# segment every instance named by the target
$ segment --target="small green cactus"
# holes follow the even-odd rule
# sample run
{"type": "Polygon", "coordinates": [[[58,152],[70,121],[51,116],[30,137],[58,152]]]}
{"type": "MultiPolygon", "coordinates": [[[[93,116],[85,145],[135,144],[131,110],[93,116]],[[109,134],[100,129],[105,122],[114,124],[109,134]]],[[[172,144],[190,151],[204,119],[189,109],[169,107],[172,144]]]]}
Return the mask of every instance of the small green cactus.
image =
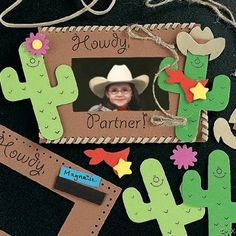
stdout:
{"type": "MultiPolygon", "coordinates": [[[[184,92],[178,83],[171,84],[167,82],[168,77],[167,73],[164,71],[160,73],[158,80],[158,84],[160,88],[166,91],[179,94],[179,103],[178,107],[177,116],[183,117],[187,118],[187,124],[184,126],[178,126],[175,128],[176,136],[179,139],[184,142],[190,142],[196,139],[198,133],[198,129],[200,122],[201,110],[209,111],[220,111],[226,108],[229,100],[230,86],[230,80],[227,76],[223,75],[219,75],[215,77],[213,84],[212,90],[206,94],[206,100],[196,100],[189,102],[186,100],[184,92]]],[[[204,56],[200,55],[193,55],[192,53],[188,52],[186,56],[186,60],[184,70],[184,75],[193,80],[201,81],[207,79],[208,55],[204,56]]],[[[172,64],[174,62],[174,58],[167,58],[163,59],[160,65],[160,69],[172,64]]],[[[173,65],[170,69],[178,70],[178,65],[173,65]]]]}
{"type": "Polygon", "coordinates": [[[42,55],[32,55],[26,50],[25,43],[22,43],[19,48],[19,53],[23,69],[25,76],[26,82],[20,82],[17,73],[13,68],[7,67],[0,74],[0,79],[3,93],[6,99],[10,101],[17,101],[30,98],[33,108],[38,124],[41,135],[48,140],[52,140],[59,139],[63,134],[63,129],[57,107],[61,105],[70,103],[76,100],[78,96],[78,89],[73,72],[70,66],[66,65],[61,65],[57,67],[55,73],[57,80],[57,86],[51,88],[46,68],[44,63],[44,59],[42,55]]]}
{"type": "Polygon", "coordinates": [[[231,235],[232,223],[236,223],[236,203],[231,202],[231,191],[230,168],[230,164],[228,155],[223,151],[219,150],[215,150],[209,155],[208,178],[208,190],[203,190],[201,186],[201,179],[199,175],[196,171],[190,170],[185,173],[181,187],[181,192],[185,203],[191,206],[200,207],[208,207],[209,232],[208,236],[226,236],[231,235]]]}
{"type": "Polygon", "coordinates": [[[157,220],[162,233],[165,236],[188,236],[184,226],[188,224],[196,221],[204,217],[205,212],[205,208],[200,208],[190,207],[184,204],[176,205],[175,201],[168,182],[163,169],[159,161],[154,159],[146,159],[141,165],[140,169],[143,179],[145,185],[150,199],[150,203],[144,203],[142,199],[141,195],[137,189],[133,188],[127,188],[123,193],[123,201],[128,215],[131,220],[137,223],[145,222],[151,220],[157,220]]]}

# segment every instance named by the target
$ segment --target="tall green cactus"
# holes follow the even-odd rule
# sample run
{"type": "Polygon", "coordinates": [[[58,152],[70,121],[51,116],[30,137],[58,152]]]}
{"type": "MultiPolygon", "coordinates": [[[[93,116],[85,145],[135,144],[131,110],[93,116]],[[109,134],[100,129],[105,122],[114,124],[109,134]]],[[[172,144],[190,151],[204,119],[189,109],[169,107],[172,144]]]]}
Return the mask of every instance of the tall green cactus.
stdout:
{"type": "MultiPolygon", "coordinates": [[[[219,75],[215,77],[213,84],[212,90],[206,94],[206,100],[195,100],[191,102],[186,101],[185,94],[178,83],[172,84],[167,82],[168,77],[167,73],[164,71],[160,73],[158,80],[158,84],[160,88],[166,91],[179,94],[179,102],[177,114],[178,116],[187,118],[187,125],[183,126],[178,126],[175,128],[176,136],[179,139],[184,142],[191,142],[196,138],[200,121],[201,112],[202,110],[211,111],[220,111],[224,109],[227,105],[229,100],[230,86],[230,80],[227,76],[223,75],[219,75]]],[[[184,73],[189,79],[194,80],[201,81],[207,79],[208,55],[204,56],[200,55],[194,55],[188,51],[186,58],[184,73]]],[[[161,69],[173,63],[175,59],[170,57],[162,60],[160,65],[160,69],[161,69]]],[[[170,68],[178,71],[178,65],[175,65],[170,68]]]]}
{"type": "Polygon", "coordinates": [[[44,63],[44,59],[42,55],[32,55],[27,51],[24,43],[22,43],[19,48],[19,53],[25,77],[26,82],[20,82],[17,73],[13,68],[7,67],[0,74],[0,79],[3,93],[6,99],[10,101],[17,101],[30,98],[33,108],[38,124],[41,135],[46,139],[53,140],[60,138],[63,134],[63,129],[57,107],[61,105],[70,103],[76,100],[78,96],[78,89],[72,69],[67,65],[61,65],[57,67],[55,73],[57,80],[57,86],[51,88],[46,68],[44,63]]]}
{"type": "Polygon", "coordinates": [[[205,208],[200,208],[190,207],[184,204],[176,205],[175,201],[168,182],[163,169],[159,161],[154,159],[146,159],[141,165],[140,169],[143,179],[145,185],[150,199],[150,203],[144,203],[140,193],[137,189],[133,188],[127,188],[123,193],[123,199],[126,210],[128,215],[131,220],[137,223],[140,223],[155,219],[158,221],[161,231],[164,236],[188,236],[184,226],[189,223],[194,222],[204,217],[205,212],[205,208]]]}
{"type": "Polygon", "coordinates": [[[203,190],[201,186],[201,180],[199,175],[196,171],[190,170],[185,173],[181,187],[181,192],[185,203],[191,206],[200,207],[208,207],[209,232],[208,236],[227,236],[231,234],[232,223],[236,223],[236,203],[232,203],[231,198],[231,191],[230,168],[230,164],[228,155],[224,152],[220,150],[215,150],[209,155],[208,178],[208,190],[203,190]]]}

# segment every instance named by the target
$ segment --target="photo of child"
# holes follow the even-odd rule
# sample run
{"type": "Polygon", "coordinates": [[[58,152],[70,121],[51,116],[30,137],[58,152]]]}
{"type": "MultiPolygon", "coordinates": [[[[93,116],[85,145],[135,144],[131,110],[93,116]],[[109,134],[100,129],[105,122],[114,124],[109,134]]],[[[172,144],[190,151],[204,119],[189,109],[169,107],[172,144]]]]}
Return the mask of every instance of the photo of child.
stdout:
{"type": "MultiPolygon", "coordinates": [[[[72,67],[77,83],[79,90],[79,95],[77,99],[73,104],[73,112],[89,112],[112,111],[127,111],[134,112],[159,110],[153,97],[153,84],[152,84],[162,58],[148,57],[129,58],[124,57],[120,58],[115,57],[113,58],[107,57],[109,58],[102,57],[104,58],[72,58],[72,67]]],[[[167,92],[159,88],[159,86],[154,86],[155,92],[158,96],[158,99],[163,108],[167,110],[169,109],[169,96],[167,92]]]]}
{"type": "Polygon", "coordinates": [[[107,78],[98,76],[93,78],[89,81],[89,87],[94,94],[101,99],[101,103],[97,105],[92,106],[89,110],[94,112],[105,111],[115,111],[142,110],[141,101],[139,95],[142,94],[147,87],[149,83],[149,75],[141,75],[134,78],[133,77],[129,68],[125,65],[114,65],[107,75],[107,78]]]}

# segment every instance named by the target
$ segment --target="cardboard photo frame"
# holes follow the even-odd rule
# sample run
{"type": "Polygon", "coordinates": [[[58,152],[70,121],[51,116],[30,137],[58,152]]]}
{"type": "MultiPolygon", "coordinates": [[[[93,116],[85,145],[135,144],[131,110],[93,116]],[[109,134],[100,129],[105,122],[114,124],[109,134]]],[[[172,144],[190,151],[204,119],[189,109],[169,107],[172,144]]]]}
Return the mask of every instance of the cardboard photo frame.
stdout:
{"type": "Polygon", "coordinates": [[[37,144],[36,144],[1,125],[0,128],[0,145],[1,163],[32,180],[67,199],[73,202],[74,205],[66,220],[60,230],[59,235],[78,235],[78,231],[82,235],[97,235],[105,220],[117,199],[121,191],[121,189],[113,184],[103,179],[102,179],[99,187],[95,188],[91,187],[91,190],[98,190],[105,194],[103,201],[98,204],[92,202],[87,199],[78,197],[67,192],[55,188],[55,183],[58,177],[61,166],[66,166],[69,168],[75,169],[88,174],[92,173],[80,167],[37,144]]]}
{"type": "MultiPolygon", "coordinates": [[[[73,104],[69,104],[58,107],[64,131],[63,135],[60,139],[54,140],[47,140],[40,134],[40,143],[66,144],[93,143],[99,144],[104,143],[165,143],[180,142],[176,136],[174,126],[155,126],[150,121],[153,115],[163,116],[163,113],[154,102],[151,90],[153,80],[159,68],[159,63],[163,58],[171,56],[171,52],[151,41],[139,40],[132,39],[127,32],[128,26],[81,26],[79,27],[67,27],[61,28],[49,27],[39,28],[39,33],[44,34],[50,43],[50,49],[44,58],[46,63],[51,85],[56,85],[56,80],[54,74],[55,70],[59,65],[64,64],[72,66],[80,93],[78,98],[73,104]],[[101,60],[107,60],[111,65],[107,67],[101,75],[97,74],[99,76],[106,76],[114,63],[117,59],[120,64],[124,64],[128,61],[142,60],[142,58],[153,58],[153,60],[158,60],[155,70],[151,72],[147,72],[150,78],[146,96],[148,102],[147,109],[136,111],[91,112],[87,111],[94,96],[88,88],[89,80],[90,76],[82,76],[84,68],[81,67],[81,73],[77,63],[91,60],[90,71],[96,71],[96,67],[100,68],[102,63],[97,66],[94,62],[101,60]],[[150,107],[150,100],[152,100],[152,104],[150,107]]],[[[177,34],[183,31],[188,32],[197,25],[194,23],[185,24],[173,23],[162,24],[144,25],[148,30],[160,37],[166,42],[171,44],[175,44],[177,34]]],[[[161,104],[167,112],[173,115],[177,113],[179,95],[169,92],[162,91],[157,87],[156,95],[161,104]]],[[[207,112],[203,111],[201,117],[199,124],[198,134],[194,141],[201,142],[207,141],[208,135],[208,119],[207,112]]],[[[184,58],[182,54],[179,54],[180,58],[179,64],[179,68],[183,69],[184,58]]],[[[134,69],[131,73],[135,73],[134,69]]]]}

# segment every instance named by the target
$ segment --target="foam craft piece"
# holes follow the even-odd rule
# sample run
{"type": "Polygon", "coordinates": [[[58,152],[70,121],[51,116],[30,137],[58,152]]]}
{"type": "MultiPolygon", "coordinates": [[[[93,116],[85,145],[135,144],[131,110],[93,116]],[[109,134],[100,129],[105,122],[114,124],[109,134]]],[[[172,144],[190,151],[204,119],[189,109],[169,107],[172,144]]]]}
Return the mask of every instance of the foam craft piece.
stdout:
{"type": "MultiPolygon", "coordinates": [[[[180,70],[173,70],[169,68],[166,68],[165,70],[168,75],[167,83],[179,83],[181,87],[185,94],[185,97],[188,102],[192,102],[194,99],[193,93],[190,90],[190,89],[195,87],[199,82],[190,79],[184,75],[184,73],[180,70]]],[[[204,81],[200,81],[200,83],[205,87],[208,82],[208,80],[202,80],[204,81]]]]}
{"type": "Polygon", "coordinates": [[[235,125],[236,121],[236,108],[231,115],[230,118],[229,122],[232,123],[234,123],[235,125]]]}
{"type": "MultiPolygon", "coordinates": [[[[175,129],[176,135],[181,141],[186,142],[191,142],[196,138],[200,119],[200,115],[202,110],[215,111],[220,111],[224,109],[227,105],[229,100],[230,86],[230,80],[227,76],[223,75],[219,75],[215,77],[212,90],[206,94],[206,100],[196,100],[190,103],[186,101],[185,94],[179,84],[170,84],[166,83],[168,76],[166,72],[162,72],[158,79],[158,85],[164,90],[175,93],[179,93],[180,97],[177,115],[182,117],[186,117],[188,121],[186,126],[177,126],[175,129]],[[217,95],[221,94],[221,96],[217,95]]],[[[201,56],[194,55],[188,52],[185,66],[185,74],[194,79],[196,79],[200,76],[195,72],[196,71],[186,67],[191,67],[191,62],[200,57],[201,56]]],[[[174,62],[174,58],[166,58],[161,62],[160,69],[174,62]]],[[[199,72],[205,76],[207,71],[207,66],[208,62],[206,60],[207,56],[202,56],[202,60],[203,66],[201,69],[203,71],[205,66],[205,71],[199,72]]],[[[172,66],[172,70],[177,70],[179,66],[176,65],[172,66]]]]}
{"type": "Polygon", "coordinates": [[[225,144],[233,149],[236,149],[236,137],[232,132],[228,121],[223,118],[218,118],[215,122],[213,127],[213,131],[216,141],[219,143],[221,139],[225,144]]]}
{"type": "Polygon", "coordinates": [[[114,205],[121,191],[119,187],[103,179],[101,181],[100,187],[93,189],[100,191],[106,195],[101,205],[95,204],[89,201],[59,190],[55,189],[54,185],[61,167],[64,165],[88,174],[93,175],[92,173],[58,155],[35,143],[25,138],[1,125],[0,126],[0,162],[19,173],[49,189],[74,203],[74,205],[61,228],[58,234],[60,236],[71,235],[69,236],[86,235],[98,235],[98,234],[110,211],[114,205]]]}
{"type": "Polygon", "coordinates": [[[119,160],[122,159],[126,161],[127,161],[129,153],[130,153],[130,148],[127,148],[120,151],[114,152],[110,152],[106,151],[102,148],[96,148],[95,150],[89,149],[84,151],[84,154],[91,158],[90,162],[88,163],[91,165],[96,165],[102,162],[103,161],[110,166],[113,167],[118,164],[119,160]]]}
{"type": "Polygon", "coordinates": [[[173,160],[174,160],[174,165],[177,165],[179,170],[180,169],[183,167],[186,171],[189,167],[190,166],[194,166],[194,163],[198,161],[197,160],[195,157],[197,154],[197,152],[192,150],[192,147],[189,147],[188,149],[187,145],[183,145],[183,147],[182,147],[179,145],[177,145],[175,149],[173,151],[173,155],[170,156],[170,159],[173,160]]]}
{"type": "Polygon", "coordinates": [[[140,192],[136,189],[132,187],[126,189],[123,193],[123,200],[127,213],[129,217],[132,221],[137,223],[141,223],[152,220],[156,220],[158,223],[161,231],[164,236],[187,236],[186,230],[184,226],[190,223],[194,222],[203,218],[206,209],[202,208],[189,206],[184,203],[177,205],[176,204],[167,179],[164,171],[159,161],[151,158],[144,161],[141,165],[140,169],[143,179],[145,186],[147,190],[150,201],[149,203],[144,203],[141,196],[140,192]]]}
{"type": "MultiPolygon", "coordinates": [[[[166,71],[161,72],[157,81],[159,87],[164,90],[170,92],[179,94],[179,102],[177,116],[183,117],[187,118],[187,124],[184,126],[177,126],[175,129],[176,137],[185,142],[190,142],[195,140],[198,132],[201,111],[220,111],[225,109],[229,101],[230,87],[230,79],[225,75],[219,75],[214,78],[212,90],[206,93],[206,99],[198,99],[191,102],[187,102],[185,92],[179,83],[168,83],[168,75],[166,71]]],[[[211,46],[218,42],[224,42],[222,38],[215,39],[209,28],[206,30],[201,31],[199,27],[195,27],[192,31],[191,37],[185,32],[179,33],[177,36],[177,45],[186,56],[184,70],[183,74],[189,79],[199,82],[206,80],[209,60],[214,59],[222,53],[217,48],[211,47],[206,47],[206,44],[199,44],[190,38],[196,35],[197,31],[199,34],[198,41],[201,35],[205,39],[205,33],[209,34],[211,39],[207,44],[211,43],[211,46]],[[186,46],[181,40],[187,39],[191,43],[186,45],[189,45],[189,50],[182,49],[186,46]],[[197,52],[198,50],[200,54],[193,54],[197,52]],[[210,51],[212,57],[209,58],[210,51]],[[185,37],[182,37],[184,33],[185,37]]],[[[163,59],[160,65],[159,69],[165,68],[172,64],[171,69],[177,71],[178,69],[178,64],[172,65],[176,59],[168,57],[163,59]]],[[[220,48],[223,50],[225,46],[223,43],[220,48]]]]}
{"type": "MultiPolygon", "coordinates": [[[[233,129],[236,130],[236,108],[231,115],[230,118],[229,123],[233,123],[234,124],[233,129]]],[[[236,76],[236,71],[235,74],[236,76]]]]}
{"type": "Polygon", "coordinates": [[[63,166],[62,166],[60,170],[59,177],[76,182],[80,184],[81,184],[93,187],[100,187],[101,177],[95,175],[91,175],[87,173],[76,170],[63,166]]]}
{"type": "Polygon", "coordinates": [[[133,173],[132,172],[130,169],[130,167],[132,163],[127,161],[129,153],[130,153],[130,148],[127,148],[123,150],[115,152],[110,152],[106,151],[102,148],[98,148],[94,150],[89,149],[84,151],[84,154],[91,158],[91,159],[89,163],[91,165],[96,165],[102,162],[103,161],[110,166],[111,166],[118,177],[121,178],[125,175],[129,175],[133,173]]]}
{"type": "Polygon", "coordinates": [[[133,173],[132,172],[130,168],[132,164],[132,162],[128,162],[122,159],[120,159],[117,165],[113,167],[114,172],[118,175],[119,178],[121,178],[125,175],[129,175],[133,173]]]}
{"type": "MultiPolygon", "coordinates": [[[[210,61],[215,59],[220,56],[225,47],[225,39],[220,37],[221,38],[214,38],[214,36],[210,28],[205,26],[202,30],[200,26],[196,26],[190,33],[184,32],[180,33],[177,37],[176,40],[178,47],[178,48],[183,55],[186,55],[188,51],[196,55],[208,55],[210,61]]],[[[200,63],[198,63],[198,67],[202,67],[200,63]]]]}
{"type": "Polygon", "coordinates": [[[33,55],[29,52],[26,49],[25,43],[22,43],[19,48],[19,53],[25,77],[26,82],[20,82],[16,71],[10,67],[5,68],[0,74],[1,87],[5,98],[10,101],[17,101],[26,99],[30,99],[32,104],[39,128],[41,136],[50,140],[55,140],[60,138],[63,134],[63,128],[57,107],[66,104],[71,103],[77,99],[78,95],[78,87],[71,67],[67,65],[61,65],[56,68],[55,73],[57,80],[57,86],[51,87],[44,61],[43,55],[33,55]]]}
{"type": "Polygon", "coordinates": [[[201,178],[197,171],[191,170],[186,172],[183,178],[181,189],[182,196],[187,205],[198,207],[207,207],[208,211],[209,229],[208,236],[214,236],[231,235],[232,224],[236,222],[236,204],[231,201],[231,188],[230,161],[228,155],[223,151],[219,150],[215,150],[209,155],[208,176],[208,189],[206,190],[202,189],[201,184],[201,178]]]}
{"type": "Polygon", "coordinates": [[[45,35],[38,33],[37,32],[35,36],[33,33],[30,33],[30,37],[26,38],[25,45],[27,50],[33,55],[45,55],[48,49],[49,49],[49,44],[48,46],[49,41],[50,40],[46,39],[45,35]]]}
{"type": "Polygon", "coordinates": [[[206,88],[201,84],[203,83],[198,82],[196,86],[190,89],[190,91],[193,93],[194,97],[193,95],[193,100],[203,99],[204,100],[206,99],[206,95],[209,90],[210,89],[206,88]]]}
{"type": "Polygon", "coordinates": [[[1,230],[0,231],[0,236],[11,236],[5,232],[1,230]]]}

